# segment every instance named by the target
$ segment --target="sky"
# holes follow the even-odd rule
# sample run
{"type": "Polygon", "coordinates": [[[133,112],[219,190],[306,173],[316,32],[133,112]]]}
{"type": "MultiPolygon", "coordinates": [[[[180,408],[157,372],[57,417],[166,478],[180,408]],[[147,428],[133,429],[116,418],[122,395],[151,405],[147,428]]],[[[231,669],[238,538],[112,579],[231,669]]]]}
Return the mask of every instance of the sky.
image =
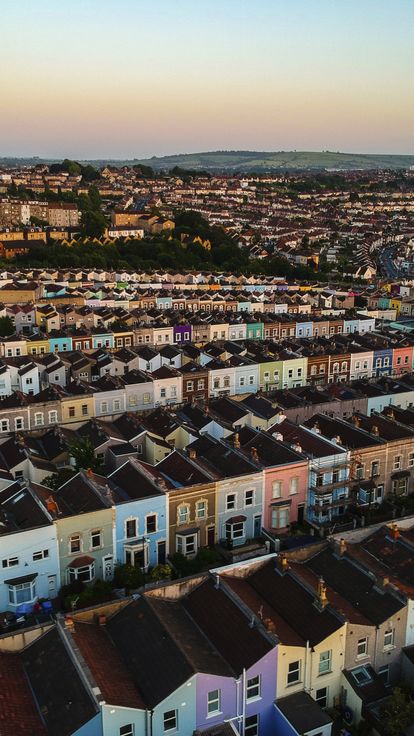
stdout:
{"type": "Polygon", "coordinates": [[[414,60],[414,0],[0,0],[1,55],[0,76],[0,155],[84,158],[138,158],[156,155],[215,150],[323,150],[376,153],[414,153],[414,105],[413,82],[414,60]]]}

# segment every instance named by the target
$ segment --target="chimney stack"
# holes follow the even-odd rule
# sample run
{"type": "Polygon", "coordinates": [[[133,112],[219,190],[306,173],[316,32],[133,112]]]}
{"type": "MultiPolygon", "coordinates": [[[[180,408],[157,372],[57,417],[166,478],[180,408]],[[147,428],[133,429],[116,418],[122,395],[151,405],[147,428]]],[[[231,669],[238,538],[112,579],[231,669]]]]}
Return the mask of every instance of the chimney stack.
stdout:
{"type": "Polygon", "coordinates": [[[315,605],[317,606],[319,610],[323,611],[326,606],[328,602],[326,591],[326,585],[324,581],[323,577],[320,577],[318,583],[317,592],[317,596],[315,601],[315,605]]]}
{"type": "Polygon", "coordinates": [[[280,553],[277,558],[277,569],[281,572],[283,573],[287,572],[289,566],[288,565],[288,561],[286,557],[283,553],[280,553]]]}
{"type": "Polygon", "coordinates": [[[340,557],[343,557],[346,552],[347,548],[347,546],[346,542],[344,538],[340,538],[339,543],[339,553],[340,557]]]}
{"type": "Polygon", "coordinates": [[[371,431],[374,436],[378,437],[379,435],[379,430],[378,425],[373,425],[371,431]]]}
{"type": "Polygon", "coordinates": [[[390,529],[390,534],[391,538],[395,541],[400,537],[400,532],[397,523],[396,524],[395,522],[391,524],[390,529]]]}
{"type": "Polygon", "coordinates": [[[251,447],[251,457],[253,461],[258,462],[259,462],[259,458],[257,450],[255,447],[251,447]]]}
{"type": "Polygon", "coordinates": [[[189,448],[188,454],[190,459],[195,460],[197,455],[196,450],[193,448],[189,448]]]}
{"type": "Polygon", "coordinates": [[[240,449],[240,446],[239,433],[236,432],[234,435],[233,440],[233,445],[234,449],[240,449]]]}

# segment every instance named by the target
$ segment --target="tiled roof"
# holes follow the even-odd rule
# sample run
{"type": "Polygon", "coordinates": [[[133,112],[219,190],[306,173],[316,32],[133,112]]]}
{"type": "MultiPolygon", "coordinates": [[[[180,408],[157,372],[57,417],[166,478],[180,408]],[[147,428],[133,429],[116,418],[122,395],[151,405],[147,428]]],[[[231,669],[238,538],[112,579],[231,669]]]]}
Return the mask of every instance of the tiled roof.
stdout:
{"type": "Polygon", "coordinates": [[[142,697],[105,628],[96,624],[82,623],[76,620],[75,630],[72,636],[95,680],[105,701],[112,705],[141,709],[146,707],[142,697]]]}
{"type": "Polygon", "coordinates": [[[46,736],[47,732],[38,711],[19,656],[15,654],[1,652],[0,657],[0,736],[30,736],[46,736]]]}

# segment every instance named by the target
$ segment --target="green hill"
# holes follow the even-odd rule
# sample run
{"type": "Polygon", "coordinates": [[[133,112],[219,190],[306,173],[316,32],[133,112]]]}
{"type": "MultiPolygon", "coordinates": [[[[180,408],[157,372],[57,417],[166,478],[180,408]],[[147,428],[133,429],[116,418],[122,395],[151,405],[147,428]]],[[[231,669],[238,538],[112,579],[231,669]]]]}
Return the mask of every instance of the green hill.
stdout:
{"type": "Polygon", "coordinates": [[[282,152],[219,151],[193,154],[186,154],[153,158],[135,162],[150,165],[156,170],[165,169],[170,169],[176,166],[186,169],[218,171],[261,171],[319,169],[363,170],[376,169],[399,169],[414,166],[414,155],[360,154],[353,154],[333,152],[306,152],[298,151],[282,152]]]}
{"type": "MultiPolygon", "coordinates": [[[[116,160],[112,159],[88,160],[79,163],[97,166],[111,165],[116,166],[145,164],[150,166],[157,171],[178,167],[183,169],[216,172],[234,171],[247,172],[267,172],[303,170],[338,170],[405,169],[414,166],[414,155],[372,154],[357,154],[326,151],[322,152],[292,151],[287,152],[229,151],[216,151],[187,154],[181,154],[145,159],[116,160]]],[[[9,165],[51,163],[52,159],[0,157],[0,165],[9,165]]]]}

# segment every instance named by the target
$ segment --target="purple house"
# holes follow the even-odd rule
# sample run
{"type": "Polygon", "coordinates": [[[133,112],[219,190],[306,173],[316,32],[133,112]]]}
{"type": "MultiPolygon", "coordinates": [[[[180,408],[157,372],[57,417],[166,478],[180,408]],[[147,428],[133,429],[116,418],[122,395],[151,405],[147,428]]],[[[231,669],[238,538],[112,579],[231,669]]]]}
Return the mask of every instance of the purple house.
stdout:
{"type": "Polygon", "coordinates": [[[188,323],[184,324],[180,323],[173,325],[173,340],[175,344],[181,344],[191,342],[192,336],[192,326],[188,323]]]}
{"type": "Polygon", "coordinates": [[[269,736],[274,733],[274,702],[276,697],[277,643],[276,638],[267,633],[260,620],[253,619],[221,580],[218,585],[211,577],[182,599],[182,605],[219,654],[228,671],[223,673],[213,672],[198,672],[196,680],[196,719],[197,729],[202,730],[230,720],[235,730],[248,736],[269,736]]]}

